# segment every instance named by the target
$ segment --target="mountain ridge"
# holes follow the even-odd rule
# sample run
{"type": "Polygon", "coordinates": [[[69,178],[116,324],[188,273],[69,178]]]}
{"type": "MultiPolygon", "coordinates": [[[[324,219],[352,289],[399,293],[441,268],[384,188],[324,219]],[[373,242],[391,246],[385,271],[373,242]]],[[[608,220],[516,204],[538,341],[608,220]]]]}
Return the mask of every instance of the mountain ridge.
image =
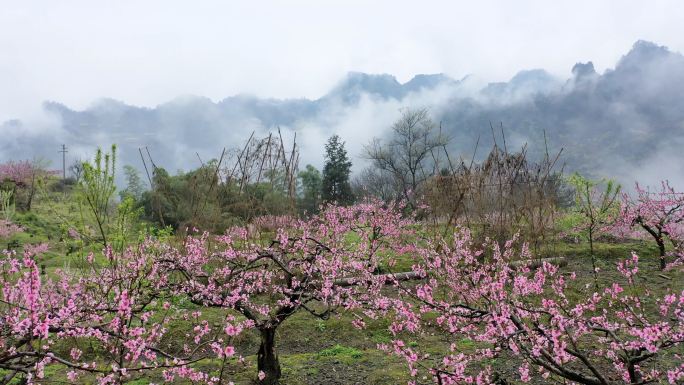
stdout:
{"type": "MultiPolygon", "coordinates": [[[[122,132],[146,133],[151,135],[135,145],[157,145],[165,160],[175,164],[178,154],[191,148],[218,149],[217,143],[233,142],[253,131],[263,132],[280,127],[301,127],[304,122],[315,125],[323,136],[343,129],[340,122],[351,119],[363,109],[371,109],[364,122],[375,136],[382,136],[389,125],[386,120],[379,120],[379,112],[404,106],[429,107],[434,120],[442,122],[443,130],[455,137],[454,153],[469,151],[480,135],[485,146],[491,122],[502,122],[512,142],[529,142],[538,153],[544,132],[552,149],[566,148],[572,169],[581,169],[584,158],[608,165],[613,159],[633,165],[684,142],[684,56],[654,43],[639,40],[617,61],[615,68],[598,75],[592,62],[569,64],[570,78],[562,80],[541,69],[521,70],[507,82],[486,83],[472,74],[457,81],[446,74],[419,74],[402,84],[393,75],[350,72],[319,99],[264,99],[245,93],[227,97],[217,102],[201,96],[182,96],[152,108],[130,106],[118,100],[102,98],[83,111],[75,111],[60,103],[47,101],[43,104],[45,111],[59,117],[61,126],[80,146],[92,145],[94,140],[109,135],[112,141],[120,140],[122,132]]],[[[8,131],[21,124],[15,120],[1,125],[8,131]]]]}

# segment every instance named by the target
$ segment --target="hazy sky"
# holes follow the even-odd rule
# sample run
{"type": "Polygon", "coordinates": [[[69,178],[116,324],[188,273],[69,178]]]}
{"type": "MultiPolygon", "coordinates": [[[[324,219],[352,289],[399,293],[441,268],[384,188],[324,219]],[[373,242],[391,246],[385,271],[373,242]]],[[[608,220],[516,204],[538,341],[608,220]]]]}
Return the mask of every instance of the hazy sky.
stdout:
{"type": "Polygon", "coordinates": [[[240,92],[250,92],[262,97],[304,97],[315,99],[327,92],[348,70],[395,74],[400,82],[408,81],[414,74],[443,72],[455,78],[475,73],[490,81],[506,81],[521,69],[543,68],[566,79],[574,62],[592,60],[600,73],[613,65],[639,39],[649,40],[675,51],[684,51],[684,28],[681,23],[684,7],[683,1],[507,1],[272,1],[96,1],[4,1],[0,18],[0,121],[22,117],[39,109],[42,100],[54,100],[81,110],[98,97],[111,97],[134,105],[152,107],[183,94],[203,95],[217,101],[240,92]]]}

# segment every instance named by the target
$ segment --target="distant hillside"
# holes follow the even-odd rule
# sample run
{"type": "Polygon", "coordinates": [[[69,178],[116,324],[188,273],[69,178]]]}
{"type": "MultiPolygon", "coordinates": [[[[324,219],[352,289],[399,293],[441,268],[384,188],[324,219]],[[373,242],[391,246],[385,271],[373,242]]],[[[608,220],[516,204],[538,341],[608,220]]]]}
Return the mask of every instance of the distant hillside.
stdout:
{"type": "MultiPolygon", "coordinates": [[[[464,139],[472,141],[490,121],[497,124],[502,121],[506,130],[540,147],[542,130],[546,130],[550,145],[556,149],[564,146],[571,169],[587,167],[599,168],[604,175],[609,175],[612,169],[623,165],[640,166],[660,156],[670,157],[669,162],[682,162],[680,150],[684,136],[684,57],[652,43],[638,41],[627,55],[623,56],[614,69],[602,75],[596,73],[591,62],[585,64],[579,63],[573,67],[573,75],[560,90],[535,93],[527,99],[507,104],[491,103],[474,98],[452,99],[445,109],[442,118],[445,126],[464,139]]],[[[503,95],[510,86],[516,87],[512,81],[503,85],[500,92],[493,93],[494,97],[503,95]]],[[[490,85],[482,91],[492,93],[490,85]]]]}
{"type": "MultiPolygon", "coordinates": [[[[391,74],[371,75],[352,71],[319,100],[297,99],[263,99],[247,94],[240,94],[215,103],[206,98],[194,96],[180,97],[151,109],[132,106],[110,99],[101,99],[84,111],[75,111],[57,102],[44,102],[44,109],[49,115],[58,117],[67,143],[80,149],[110,141],[121,143],[123,163],[139,158],[138,148],[148,146],[157,161],[170,169],[197,167],[195,152],[219,154],[222,148],[241,144],[254,130],[261,134],[280,126],[285,130],[304,132],[301,138],[315,130],[321,139],[346,128],[339,123],[365,108],[365,120],[354,123],[374,135],[383,136],[392,121],[375,119],[384,109],[402,106],[430,107],[434,121],[442,121],[442,130],[455,138],[450,150],[454,156],[466,151],[471,153],[479,135],[482,148],[487,148],[493,143],[490,121],[496,129],[497,140],[501,140],[499,123],[505,126],[507,145],[517,149],[525,142],[533,155],[539,155],[547,145],[553,152],[563,147],[570,169],[590,169],[596,175],[621,175],[619,170],[649,167],[649,162],[662,163],[664,158],[683,164],[680,148],[684,142],[684,57],[654,43],[639,41],[619,60],[614,69],[599,75],[591,62],[569,65],[570,79],[558,79],[541,69],[522,70],[508,82],[487,84],[475,75],[456,80],[444,74],[418,75],[403,85],[391,74]],[[547,137],[545,145],[543,134],[545,129],[547,137]]],[[[21,122],[14,120],[2,124],[3,132],[11,133],[0,149],[5,154],[14,155],[21,146],[53,153],[56,138],[35,134],[35,130],[24,130],[21,122]]],[[[340,132],[345,140],[352,143],[360,138],[346,137],[340,132]]]]}

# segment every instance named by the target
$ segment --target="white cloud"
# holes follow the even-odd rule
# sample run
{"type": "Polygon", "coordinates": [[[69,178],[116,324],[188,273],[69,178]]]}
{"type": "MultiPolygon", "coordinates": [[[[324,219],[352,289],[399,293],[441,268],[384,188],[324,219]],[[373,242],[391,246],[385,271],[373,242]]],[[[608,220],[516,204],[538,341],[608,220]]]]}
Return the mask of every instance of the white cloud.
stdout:
{"type": "Polygon", "coordinates": [[[684,2],[577,1],[571,2],[505,1],[459,2],[345,1],[320,2],[310,1],[197,2],[161,1],[101,3],[82,0],[69,2],[27,1],[5,4],[0,19],[0,48],[4,53],[0,65],[0,121],[19,116],[46,99],[59,101],[80,110],[99,97],[111,97],[131,104],[152,107],[182,94],[204,95],[215,101],[245,91],[264,97],[321,97],[347,70],[395,74],[400,82],[408,81],[414,74],[444,72],[457,79],[474,72],[491,81],[506,81],[521,69],[542,68],[566,78],[574,62],[592,60],[600,72],[609,67],[638,39],[650,40],[675,50],[684,50],[684,41],[679,20],[684,2]]]}

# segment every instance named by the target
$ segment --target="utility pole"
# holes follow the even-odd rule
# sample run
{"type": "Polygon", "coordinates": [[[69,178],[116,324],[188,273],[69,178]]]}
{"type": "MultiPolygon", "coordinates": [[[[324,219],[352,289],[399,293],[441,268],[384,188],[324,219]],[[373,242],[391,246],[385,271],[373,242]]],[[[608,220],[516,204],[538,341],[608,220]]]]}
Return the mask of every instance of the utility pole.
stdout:
{"type": "MultiPolygon", "coordinates": [[[[440,154],[440,147],[437,147],[437,157],[435,165],[435,176],[437,176],[441,175],[440,164],[440,159],[441,161],[440,154]]],[[[439,129],[439,139],[441,142],[442,136],[442,123],[440,120],[439,129]]]]}
{"type": "Polygon", "coordinates": [[[65,144],[62,145],[62,149],[61,151],[57,151],[63,153],[63,180],[66,180],[66,175],[65,170],[66,172],[65,163],[65,154],[68,152],[66,146],[65,148],[65,144]]]}

